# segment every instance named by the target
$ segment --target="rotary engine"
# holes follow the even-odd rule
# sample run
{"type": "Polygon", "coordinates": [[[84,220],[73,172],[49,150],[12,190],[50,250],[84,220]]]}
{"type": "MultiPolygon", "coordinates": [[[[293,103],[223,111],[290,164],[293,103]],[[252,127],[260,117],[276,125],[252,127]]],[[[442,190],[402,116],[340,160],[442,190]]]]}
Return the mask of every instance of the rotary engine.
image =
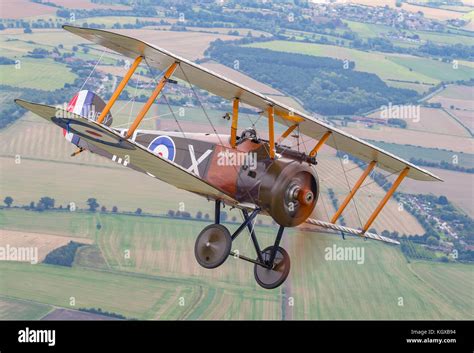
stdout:
{"type": "Polygon", "coordinates": [[[287,227],[297,226],[306,220],[311,214],[315,207],[319,193],[319,185],[317,176],[313,169],[307,165],[294,160],[284,158],[280,158],[272,164],[265,174],[260,184],[259,197],[260,206],[267,211],[278,224],[287,227]]]}
{"type": "Polygon", "coordinates": [[[287,227],[293,227],[302,223],[310,216],[314,209],[319,195],[319,182],[316,172],[307,163],[289,158],[281,157],[275,160],[266,159],[263,161],[259,159],[256,170],[246,170],[240,175],[239,186],[238,188],[241,200],[254,202],[273,218],[279,225],[287,227]]]}

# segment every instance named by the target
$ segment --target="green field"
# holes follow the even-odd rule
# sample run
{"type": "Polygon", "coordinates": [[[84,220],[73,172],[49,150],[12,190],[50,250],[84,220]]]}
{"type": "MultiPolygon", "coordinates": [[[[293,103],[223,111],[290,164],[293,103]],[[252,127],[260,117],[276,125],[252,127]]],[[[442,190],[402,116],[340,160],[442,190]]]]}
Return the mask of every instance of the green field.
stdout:
{"type": "MultiPolygon", "coordinates": [[[[362,38],[366,39],[380,36],[382,34],[387,34],[393,31],[393,28],[383,25],[358,22],[347,20],[343,20],[344,23],[348,25],[349,29],[355,32],[362,38]]],[[[344,32],[342,29],[339,31],[344,32]]]]}
{"type": "Polygon", "coordinates": [[[42,60],[26,58],[21,60],[20,67],[16,69],[15,65],[0,65],[0,80],[2,84],[9,85],[21,88],[30,88],[48,90],[54,90],[63,87],[65,83],[73,83],[76,76],[68,68],[49,59],[42,60]]]}
{"type": "MultiPolygon", "coordinates": [[[[71,53],[73,47],[82,44],[90,44],[85,40],[77,36],[69,35],[62,30],[59,29],[55,30],[34,30],[34,32],[29,34],[20,33],[16,34],[0,34],[0,49],[1,55],[13,59],[20,59],[36,48],[42,48],[50,51],[59,45],[63,45],[63,49],[59,49],[61,53],[66,52],[71,53]]],[[[75,56],[85,60],[97,60],[101,57],[102,51],[98,48],[89,45],[89,51],[86,55],[80,50],[75,53],[75,56]]],[[[102,57],[101,64],[115,64],[119,56],[111,53],[102,57]]],[[[45,61],[45,59],[32,59],[36,62],[40,63],[45,61]]],[[[55,62],[56,67],[62,65],[59,63],[55,62]]],[[[26,57],[21,60],[32,60],[26,57]]]]}
{"type": "Polygon", "coordinates": [[[454,264],[447,266],[437,263],[416,262],[411,265],[413,272],[423,280],[431,284],[434,290],[439,294],[445,298],[446,302],[455,306],[460,310],[464,310],[470,307],[470,316],[474,315],[473,307],[474,299],[474,294],[472,281],[474,277],[473,269],[461,264],[454,264]]]}
{"type": "MultiPolygon", "coordinates": [[[[409,35],[417,34],[422,41],[430,41],[436,44],[443,45],[461,44],[470,46],[474,45],[474,36],[463,35],[451,33],[431,32],[427,31],[409,30],[403,30],[409,35]]],[[[378,37],[386,35],[390,32],[395,32],[394,28],[385,25],[365,23],[346,20],[342,21],[347,24],[350,29],[358,34],[363,39],[378,37]]],[[[402,43],[412,47],[421,45],[418,43],[411,43],[399,40],[392,40],[396,46],[403,46],[402,43]]]]}
{"type": "MultiPolygon", "coordinates": [[[[404,87],[404,82],[394,83],[389,80],[407,81],[411,82],[407,88],[413,88],[413,83],[417,83],[436,84],[440,82],[436,72],[432,72],[426,73],[422,72],[412,71],[407,67],[392,60],[392,55],[375,52],[367,52],[359,50],[329,45],[313,44],[284,41],[275,40],[270,42],[254,43],[247,46],[253,47],[264,48],[272,50],[310,55],[325,57],[331,57],[342,60],[349,60],[355,62],[355,70],[365,72],[374,73],[387,82],[388,85],[400,87],[404,87]]],[[[422,59],[429,68],[434,62],[438,67],[438,62],[428,59],[422,59]]],[[[448,64],[444,64],[446,69],[451,66],[448,64]]],[[[474,70],[466,69],[470,71],[474,76],[474,70]]]]}
{"type": "Polygon", "coordinates": [[[96,216],[92,214],[66,211],[60,213],[56,212],[53,213],[47,212],[38,213],[34,212],[26,212],[18,210],[7,211],[0,212],[0,224],[2,228],[6,229],[30,232],[41,232],[49,234],[64,235],[68,235],[76,237],[92,238],[95,234],[93,231],[96,224],[96,216]]]}
{"type": "MultiPolygon", "coordinates": [[[[421,58],[391,54],[386,54],[375,52],[367,52],[359,50],[329,45],[301,43],[277,40],[268,42],[250,44],[248,46],[253,47],[264,48],[277,51],[289,52],[309,55],[331,57],[343,60],[347,59],[355,62],[355,70],[372,73],[377,75],[384,80],[393,80],[408,81],[422,83],[436,84],[443,80],[453,80],[468,79],[474,76],[474,69],[462,65],[456,70],[452,69],[452,64],[445,63],[425,58],[421,58]]],[[[398,86],[403,86],[403,83],[398,82],[398,86]]],[[[386,84],[393,85],[390,81],[386,84]]]]}
{"type": "MultiPolygon", "coordinates": [[[[89,261],[83,259],[70,268],[48,265],[33,265],[9,262],[0,263],[2,278],[0,296],[68,308],[70,296],[76,299],[76,307],[98,307],[130,317],[146,319],[278,319],[283,317],[299,319],[470,319],[473,308],[472,293],[468,294],[472,276],[472,265],[463,265],[419,262],[408,264],[398,247],[353,238],[343,241],[339,236],[305,231],[291,231],[287,233],[283,244],[292,257],[292,269],[287,282],[279,290],[267,291],[257,286],[253,279],[253,265],[231,258],[221,267],[212,271],[200,268],[193,256],[194,239],[198,231],[205,226],[206,222],[120,215],[96,215],[76,213],[76,221],[84,217],[83,235],[94,238],[107,265],[99,269],[96,265],[100,255],[89,256],[89,261]],[[333,246],[364,247],[366,260],[361,266],[351,261],[325,261],[325,249],[333,246]],[[293,298],[294,306],[288,306],[288,297],[293,298]],[[97,231],[96,222],[100,222],[102,228],[97,231]],[[179,305],[180,298],[184,298],[184,306],[179,305]],[[131,258],[123,256],[128,250],[131,258]],[[398,305],[402,297],[403,306],[398,305]]],[[[49,223],[59,223],[53,231],[67,232],[69,225],[77,235],[77,227],[60,219],[68,214],[53,212],[35,212],[4,208],[0,213],[0,228],[24,228],[29,231],[34,223],[38,232],[50,232],[49,223]]],[[[276,229],[258,226],[257,233],[263,246],[271,242],[276,229]]],[[[243,254],[254,256],[245,232],[233,246],[243,254]]],[[[7,311],[7,318],[16,318],[14,311],[7,311]]]]}
{"type": "Polygon", "coordinates": [[[440,61],[430,60],[424,58],[410,57],[401,57],[391,56],[390,60],[415,72],[431,77],[440,81],[447,81],[468,80],[474,78],[474,69],[460,64],[456,70],[452,64],[448,64],[440,61]]]}
{"type": "Polygon", "coordinates": [[[0,320],[39,320],[53,309],[51,306],[30,301],[26,300],[21,300],[0,296],[0,320]]]}

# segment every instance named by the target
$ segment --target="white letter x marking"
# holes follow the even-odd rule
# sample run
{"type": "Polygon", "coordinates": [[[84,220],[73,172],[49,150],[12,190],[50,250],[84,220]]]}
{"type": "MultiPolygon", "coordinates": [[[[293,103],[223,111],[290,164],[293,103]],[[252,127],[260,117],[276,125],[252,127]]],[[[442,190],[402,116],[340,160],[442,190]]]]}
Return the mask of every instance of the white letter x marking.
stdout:
{"type": "Polygon", "coordinates": [[[200,177],[198,166],[212,151],[213,150],[208,150],[203,154],[196,160],[194,149],[193,145],[188,145],[191,159],[191,166],[186,171],[193,172],[199,177],[200,177]]]}

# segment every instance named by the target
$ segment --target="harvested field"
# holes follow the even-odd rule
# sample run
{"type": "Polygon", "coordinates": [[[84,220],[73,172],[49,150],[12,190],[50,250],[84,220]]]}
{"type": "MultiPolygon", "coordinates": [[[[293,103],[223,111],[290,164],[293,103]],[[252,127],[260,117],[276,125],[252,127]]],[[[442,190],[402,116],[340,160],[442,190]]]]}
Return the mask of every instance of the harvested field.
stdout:
{"type": "MultiPolygon", "coordinates": [[[[100,215],[102,229],[98,232],[88,218],[100,216],[77,212],[76,217],[84,217],[90,233],[95,233],[98,244],[103,250],[112,269],[104,271],[72,267],[0,263],[6,286],[0,286],[0,294],[31,300],[68,309],[70,294],[76,297],[76,307],[97,307],[133,318],[150,319],[281,319],[284,311],[286,318],[301,319],[417,319],[466,318],[472,305],[452,290],[458,281],[466,282],[470,266],[458,267],[441,263],[434,279],[429,266],[415,277],[398,247],[349,237],[343,241],[338,235],[296,230],[290,230],[286,233],[284,245],[292,256],[292,269],[285,290],[268,291],[260,288],[253,281],[253,266],[231,258],[220,268],[214,271],[206,271],[197,265],[192,254],[195,235],[207,222],[121,215],[100,215]],[[327,261],[324,254],[327,247],[357,246],[365,249],[364,263],[359,265],[351,261],[327,261]],[[399,295],[409,298],[402,311],[396,302],[399,295]],[[286,295],[291,294],[294,299],[294,306],[288,306],[286,295]],[[438,284],[446,275],[450,277],[448,286],[438,284]],[[124,258],[124,249],[130,250],[130,259],[124,258]],[[288,293],[289,282],[292,289],[288,293]],[[446,301],[448,293],[451,299],[446,301]]],[[[0,211],[0,217],[15,218],[29,213],[38,218],[58,219],[68,214],[55,212],[42,213],[11,209],[0,211]]],[[[275,227],[257,227],[257,233],[262,246],[266,246],[274,237],[275,227]]],[[[234,246],[243,253],[252,256],[248,236],[240,236],[234,246]]],[[[225,224],[232,229],[237,225],[225,224]]]]}
{"type": "Polygon", "coordinates": [[[123,5],[116,4],[100,3],[93,2],[89,0],[51,0],[51,2],[57,5],[70,9],[85,9],[89,10],[94,9],[104,9],[123,10],[127,10],[131,9],[131,7],[123,5]]]}
{"type": "Polygon", "coordinates": [[[63,236],[41,233],[35,233],[2,229],[0,229],[0,247],[5,247],[7,246],[20,248],[24,247],[29,248],[33,247],[38,249],[38,263],[43,261],[47,254],[53,250],[67,244],[71,241],[87,244],[92,244],[92,239],[85,237],[77,237],[63,236]]]}
{"type": "Polygon", "coordinates": [[[26,0],[2,0],[1,6],[0,17],[2,19],[20,19],[34,16],[55,14],[57,9],[53,7],[33,2],[26,0]]]}
{"type": "Polygon", "coordinates": [[[419,131],[388,127],[370,128],[360,127],[347,127],[341,128],[346,132],[363,139],[401,144],[406,144],[432,148],[437,148],[460,152],[472,153],[472,147],[473,139],[470,137],[461,137],[449,134],[437,134],[423,131],[419,131]]]}
{"type": "Polygon", "coordinates": [[[402,9],[415,13],[421,11],[427,19],[428,18],[443,21],[462,18],[461,17],[465,14],[458,12],[441,9],[423,6],[418,6],[410,4],[404,3],[402,5],[402,9]]]}
{"type": "Polygon", "coordinates": [[[429,100],[430,103],[441,103],[444,108],[449,109],[453,106],[454,108],[458,108],[464,110],[469,110],[474,111],[474,87],[453,85],[450,85],[444,90],[429,100]]]}
{"type": "Polygon", "coordinates": [[[235,40],[235,36],[231,36],[223,34],[214,34],[194,32],[154,31],[156,30],[138,29],[134,29],[132,30],[119,30],[116,32],[126,35],[132,36],[155,45],[159,47],[182,56],[193,61],[201,58],[204,56],[204,52],[208,47],[211,42],[217,39],[226,40],[235,40]]]}
{"type": "Polygon", "coordinates": [[[463,137],[471,137],[468,131],[457,121],[447,113],[441,109],[437,109],[421,107],[419,109],[419,115],[417,109],[409,114],[400,113],[401,115],[396,112],[401,111],[409,111],[402,106],[397,106],[396,108],[392,108],[391,112],[383,111],[376,112],[368,116],[378,118],[396,117],[405,120],[407,123],[407,129],[445,135],[445,134],[463,137]]]}
{"type": "Polygon", "coordinates": [[[474,110],[448,110],[451,114],[455,116],[471,133],[472,134],[474,134],[474,110]]]}

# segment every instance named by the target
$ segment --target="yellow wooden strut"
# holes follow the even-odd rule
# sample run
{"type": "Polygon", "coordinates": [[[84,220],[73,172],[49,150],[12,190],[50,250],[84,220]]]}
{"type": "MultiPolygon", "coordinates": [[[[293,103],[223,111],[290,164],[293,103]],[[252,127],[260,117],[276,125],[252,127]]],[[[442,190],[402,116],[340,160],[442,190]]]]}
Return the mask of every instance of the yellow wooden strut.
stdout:
{"type": "Polygon", "coordinates": [[[118,98],[130,79],[136,70],[143,58],[142,56],[138,56],[135,60],[118,86],[114,92],[97,120],[98,123],[102,123],[105,118],[113,105],[118,98]]]}
{"type": "Polygon", "coordinates": [[[332,132],[331,131],[327,131],[321,138],[318,142],[317,144],[312,150],[309,155],[310,157],[314,157],[330,136],[332,132]]]}
{"type": "Polygon", "coordinates": [[[292,133],[298,126],[298,124],[294,124],[290,126],[289,126],[285,132],[284,131],[280,137],[279,136],[278,142],[280,142],[282,141],[292,133]]]}
{"type": "Polygon", "coordinates": [[[270,158],[273,159],[275,158],[275,149],[274,128],[274,107],[270,105],[269,107],[268,105],[268,119],[269,139],[269,149],[270,158]]]}
{"type": "Polygon", "coordinates": [[[393,184],[379,204],[375,210],[369,218],[369,219],[363,228],[363,232],[365,233],[370,227],[376,218],[390,198],[394,193],[400,184],[409,172],[409,167],[406,167],[399,175],[393,184]]]}
{"type": "Polygon", "coordinates": [[[239,102],[239,98],[234,98],[233,103],[233,113],[232,118],[231,137],[231,144],[232,148],[235,148],[236,146],[237,129],[238,123],[238,112],[239,102]]]}
{"type": "Polygon", "coordinates": [[[334,215],[331,220],[331,223],[335,223],[342,213],[354,196],[367,177],[374,168],[376,165],[376,161],[372,161],[367,167],[361,176],[357,181],[352,189],[334,215]]]}
{"type": "Polygon", "coordinates": [[[150,97],[142,108],[129,129],[126,136],[127,139],[131,137],[148,111],[159,94],[162,90],[166,83],[168,79],[174,72],[178,64],[179,63],[175,62],[168,68],[164,75],[161,79],[150,97]]]}

